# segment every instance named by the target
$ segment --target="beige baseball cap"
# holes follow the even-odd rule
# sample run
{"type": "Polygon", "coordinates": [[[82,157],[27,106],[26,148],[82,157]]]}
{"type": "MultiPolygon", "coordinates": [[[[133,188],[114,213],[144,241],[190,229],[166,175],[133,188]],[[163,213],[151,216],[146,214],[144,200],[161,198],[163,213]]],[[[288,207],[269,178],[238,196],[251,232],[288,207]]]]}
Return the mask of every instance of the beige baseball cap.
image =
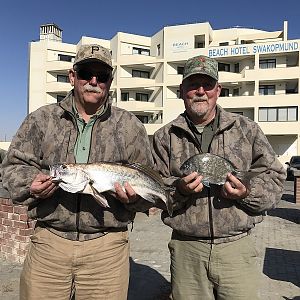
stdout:
{"type": "Polygon", "coordinates": [[[86,44],[80,46],[75,57],[74,64],[75,65],[77,65],[91,61],[98,61],[107,65],[112,69],[112,60],[111,55],[109,49],[97,44],[86,44]]]}

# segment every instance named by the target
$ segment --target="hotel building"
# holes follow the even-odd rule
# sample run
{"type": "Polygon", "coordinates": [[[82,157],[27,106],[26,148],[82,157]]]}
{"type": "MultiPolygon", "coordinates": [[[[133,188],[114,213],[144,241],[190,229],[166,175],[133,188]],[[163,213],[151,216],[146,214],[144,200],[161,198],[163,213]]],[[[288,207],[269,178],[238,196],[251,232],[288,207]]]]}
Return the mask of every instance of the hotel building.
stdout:
{"type": "Polygon", "coordinates": [[[183,100],[179,96],[179,86],[181,82],[184,63],[188,58],[201,54],[216,58],[219,64],[219,81],[222,86],[222,91],[218,103],[227,110],[244,115],[258,123],[266,135],[282,163],[287,162],[292,155],[300,155],[300,138],[299,107],[300,103],[299,86],[300,73],[299,60],[300,40],[288,40],[288,22],[284,21],[282,30],[269,32],[269,31],[245,28],[231,28],[214,30],[208,22],[164,27],[151,37],[119,32],[110,40],[82,36],[77,45],[64,43],[62,39],[62,30],[55,24],[40,25],[40,36],[38,41],[29,42],[29,51],[28,114],[43,105],[61,101],[71,88],[68,79],[68,71],[72,66],[77,47],[82,44],[97,43],[110,49],[112,54],[114,79],[110,89],[112,104],[132,112],[143,122],[149,135],[153,135],[156,130],[173,119],[184,110],[183,100]]]}

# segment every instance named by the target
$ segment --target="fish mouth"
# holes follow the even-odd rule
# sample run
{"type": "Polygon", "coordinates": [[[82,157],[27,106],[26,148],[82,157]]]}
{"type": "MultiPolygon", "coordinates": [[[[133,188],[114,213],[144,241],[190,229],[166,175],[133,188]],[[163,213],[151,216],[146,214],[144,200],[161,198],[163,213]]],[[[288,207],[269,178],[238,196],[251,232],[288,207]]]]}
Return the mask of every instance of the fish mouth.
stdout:
{"type": "Polygon", "coordinates": [[[58,183],[63,181],[58,177],[52,177],[51,180],[53,183],[58,183]]]}

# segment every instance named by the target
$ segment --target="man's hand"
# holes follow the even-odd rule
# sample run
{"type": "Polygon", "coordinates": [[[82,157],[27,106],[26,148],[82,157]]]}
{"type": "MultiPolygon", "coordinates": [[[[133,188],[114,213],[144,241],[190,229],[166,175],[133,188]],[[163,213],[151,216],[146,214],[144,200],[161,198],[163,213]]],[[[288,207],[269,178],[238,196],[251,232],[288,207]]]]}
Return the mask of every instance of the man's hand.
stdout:
{"type": "Polygon", "coordinates": [[[116,198],[121,202],[127,204],[136,202],[139,196],[138,196],[128,182],[125,182],[124,185],[125,192],[122,187],[119,183],[115,183],[114,185],[116,193],[116,198]]]}
{"type": "Polygon", "coordinates": [[[48,175],[41,173],[35,177],[30,187],[30,194],[35,198],[40,199],[44,199],[50,197],[55,192],[58,187],[56,184],[51,181],[51,177],[48,175]]]}
{"type": "Polygon", "coordinates": [[[177,188],[178,189],[180,194],[187,195],[194,193],[197,193],[202,191],[204,187],[201,181],[203,177],[196,172],[194,172],[190,174],[184,177],[183,177],[178,181],[177,188]]]}
{"type": "Polygon", "coordinates": [[[225,198],[235,200],[240,200],[245,198],[249,195],[250,191],[248,187],[246,186],[232,174],[228,173],[227,176],[226,181],[222,188],[221,193],[222,197],[225,198]]]}

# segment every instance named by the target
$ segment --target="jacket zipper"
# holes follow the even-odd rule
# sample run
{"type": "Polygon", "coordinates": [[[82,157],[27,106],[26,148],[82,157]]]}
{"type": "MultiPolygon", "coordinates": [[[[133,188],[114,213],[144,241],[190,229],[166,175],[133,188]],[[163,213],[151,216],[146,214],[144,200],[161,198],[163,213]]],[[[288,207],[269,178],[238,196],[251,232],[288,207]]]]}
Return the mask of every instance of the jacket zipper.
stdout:
{"type": "MultiPolygon", "coordinates": [[[[212,207],[212,201],[210,193],[210,188],[206,188],[208,189],[208,220],[209,224],[210,236],[213,241],[214,238],[214,228],[213,224],[212,207]]],[[[191,136],[194,141],[197,148],[199,152],[199,153],[203,153],[201,149],[201,146],[197,138],[196,137],[191,135],[190,133],[186,132],[187,133],[191,136]]],[[[208,150],[210,150],[211,144],[214,138],[217,134],[217,131],[213,136],[208,150]]]]}

